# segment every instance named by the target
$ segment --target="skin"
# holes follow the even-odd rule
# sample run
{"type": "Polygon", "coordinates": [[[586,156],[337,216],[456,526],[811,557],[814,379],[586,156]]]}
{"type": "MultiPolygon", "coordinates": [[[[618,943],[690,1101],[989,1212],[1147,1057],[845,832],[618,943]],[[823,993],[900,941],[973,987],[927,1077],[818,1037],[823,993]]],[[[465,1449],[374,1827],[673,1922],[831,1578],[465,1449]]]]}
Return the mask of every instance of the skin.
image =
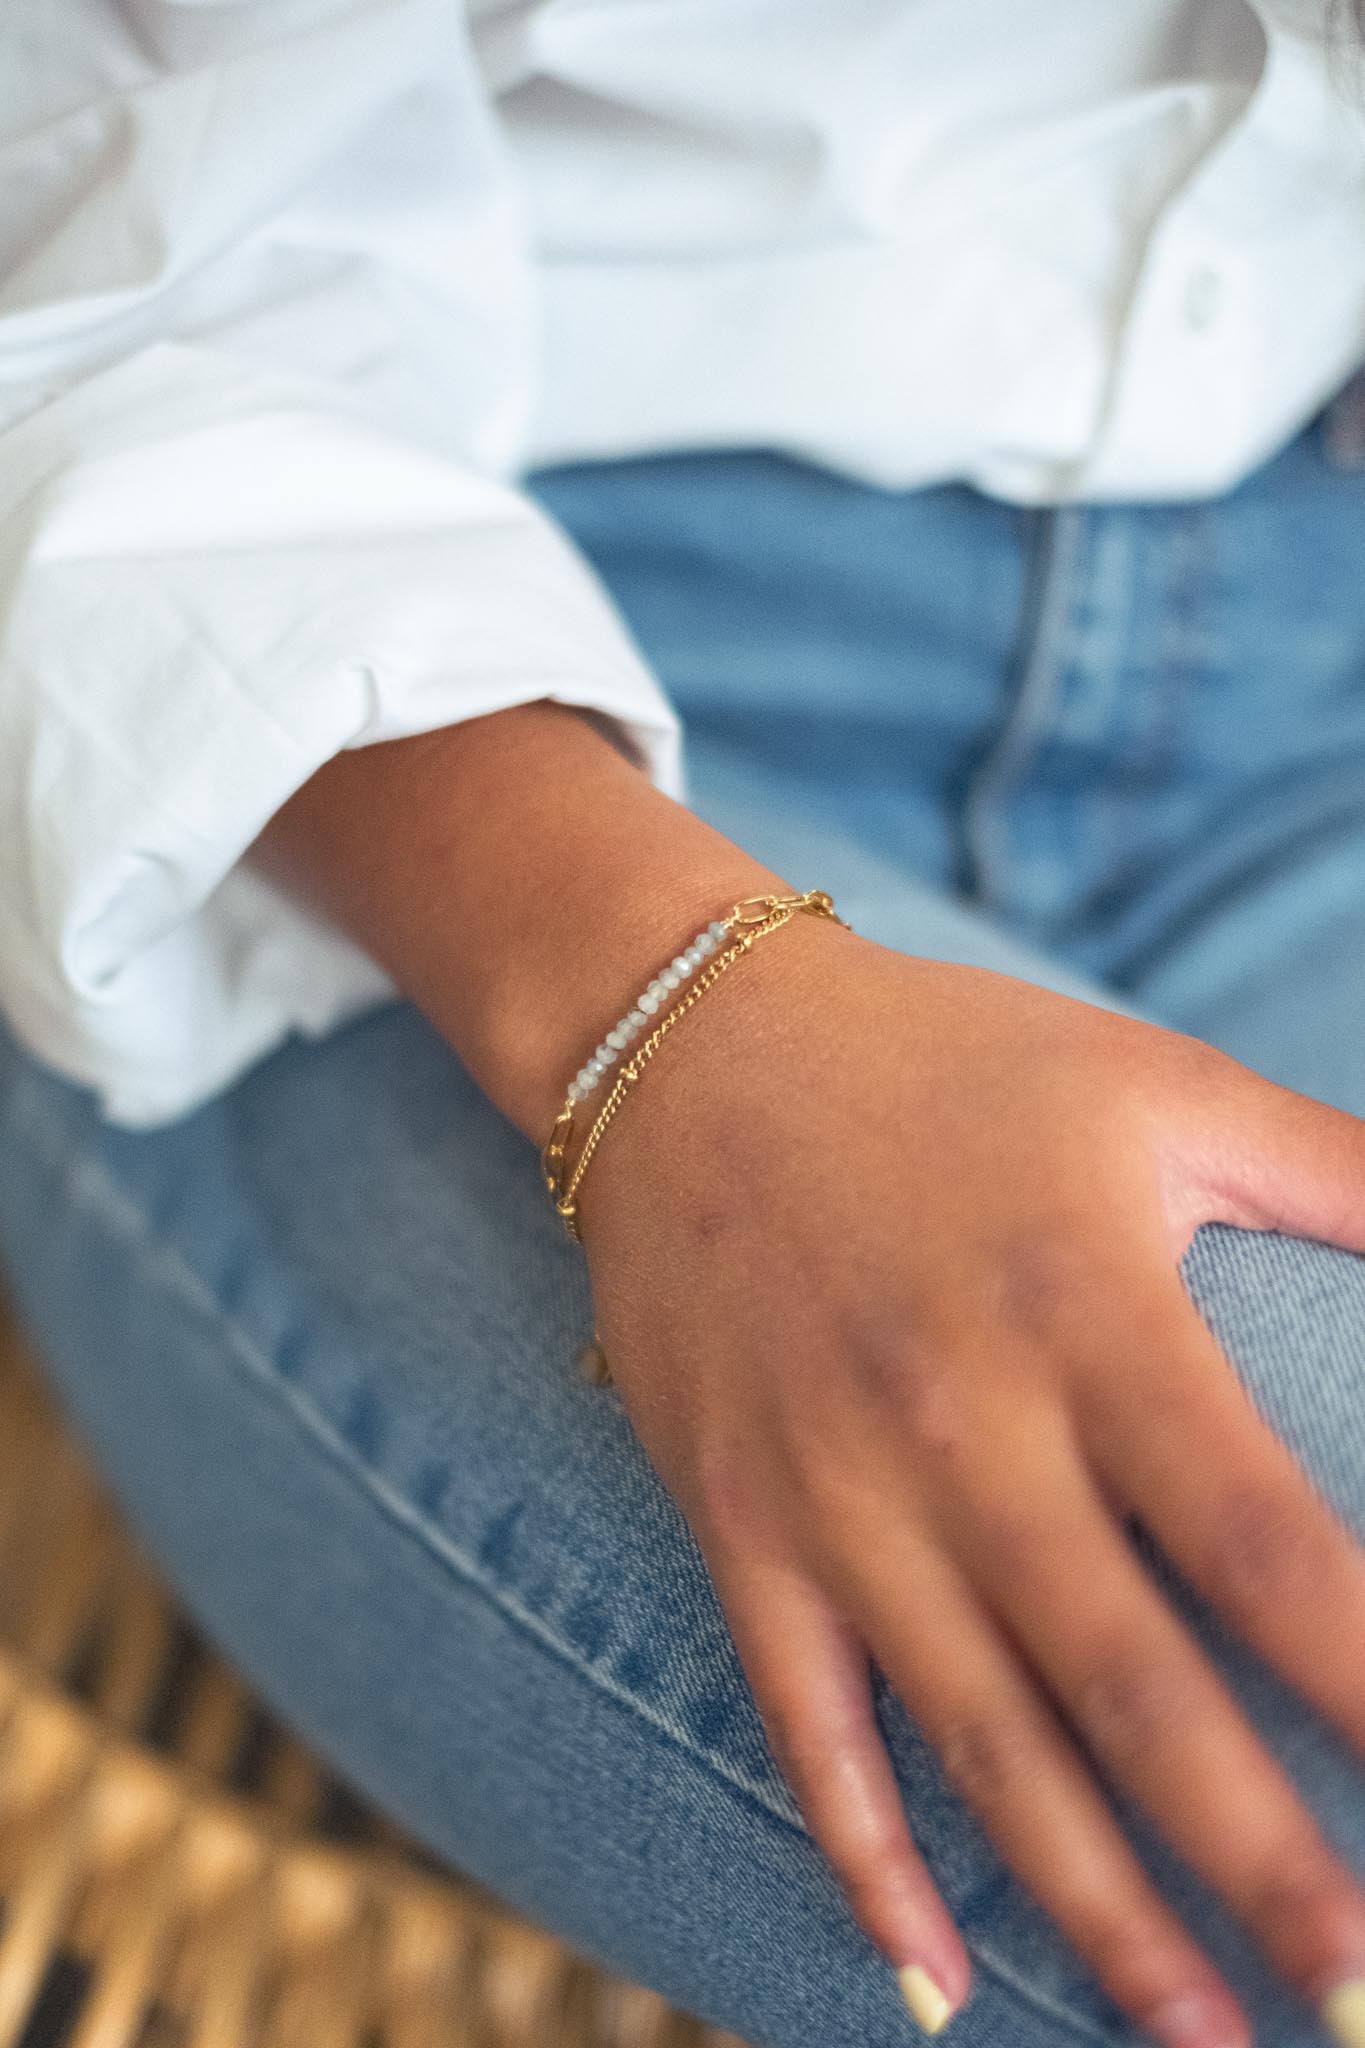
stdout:
{"type": "MultiPolygon", "coordinates": [[[[1253,2039],[1245,2011],[1138,1862],[1099,1791],[1096,1764],[1135,1795],[1309,2003],[1365,1969],[1365,1896],[1125,1538],[1124,1518],[1138,1516],[1187,1578],[1353,1743],[1365,1752],[1365,1555],[1252,1404],[1184,1291],[1177,1264],[1198,1225],[1213,1219],[1365,1248],[1365,1123],[1280,1087],[1191,1037],[1128,1020],[999,974],[908,957],[816,918],[802,917],[755,947],[686,1017],[619,1114],[582,1185],[581,1222],[599,1328],[629,1419],[700,1543],[778,1761],[860,1924],[894,1968],[920,1963],[957,2008],[971,1992],[970,1958],[923,1864],[871,1711],[869,1660],[883,1669],[1006,1860],[1137,2024],[1173,2048],[1230,2048],[1253,2039]]],[[[668,947],[743,896],[820,884],[774,874],[653,787],[596,720],[544,701],[337,757],[285,804],[253,852],[260,866],[366,946],[434,1021],[499,1109],[541,1144],[574,1072],[668,947]]]]}

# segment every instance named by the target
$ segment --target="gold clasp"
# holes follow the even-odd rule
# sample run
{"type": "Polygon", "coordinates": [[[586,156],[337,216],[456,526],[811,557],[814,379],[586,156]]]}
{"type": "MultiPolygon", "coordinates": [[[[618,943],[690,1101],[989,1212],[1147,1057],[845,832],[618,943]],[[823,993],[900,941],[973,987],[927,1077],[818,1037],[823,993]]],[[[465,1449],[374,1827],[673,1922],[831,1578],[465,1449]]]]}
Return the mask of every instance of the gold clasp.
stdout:
{"type": "Polygon", "coordinates": [[[852,930],[851,926],[834,908],[832,897],[824,890],[817,889],[808,892],[802,900],[803,907],[812,910],[840,924],[845,929],[852,930]]]}
{"type": "Polygon", "coordinates": [[[571,1106],[566,1105],[557,1116],[541,1155],[542,1171],[551,1196],[557,1198],[561,1179],[561,1164],[566,1154],[566,1140],[573,1123],[573,1111],[571,1106]]]}
{"type": "Polygon", "coordinates": [[[816,889],[807,892],[782,896],[768,894],[745,899],[733,906],[728,922],[740,925],[759,925],[784,909],[795,913],[805,909],[828,917],[850,929],[845,920],[834,910],[832,897],[824,890],[816,889]]]}

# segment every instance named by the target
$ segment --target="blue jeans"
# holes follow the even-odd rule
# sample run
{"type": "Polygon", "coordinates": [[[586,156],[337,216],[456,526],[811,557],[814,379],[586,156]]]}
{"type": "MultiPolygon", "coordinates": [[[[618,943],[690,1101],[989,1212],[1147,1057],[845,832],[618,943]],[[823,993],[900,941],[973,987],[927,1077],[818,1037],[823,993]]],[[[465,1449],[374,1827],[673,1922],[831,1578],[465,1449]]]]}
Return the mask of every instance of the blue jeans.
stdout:
{"type": "MultiPolygon", "coordinates": [[[[584,1265],[546,1203],[533,1147],[492,1109],[454,1055],[407,1005],[391,1004],[317,1043],[292,1042],[216,1101],[168,1130],[135,1136],[103,1125],[89,1099],[0,1037],[0,1248],[58,1394],[139,1531],[203,1626],[335,1766],[450,1861],[589,1952],[767,2048],[889,2048],[916,2036],[890,1972],[855,1925],[775,1769],[696,1545],[639,1447],[616,1394],[582,1384],[571,1362],[592,1325],[584,1265]]],[[[578,467],[538,476],[533,486],[595,560],[688,722],[696,808],[800,886],[826,886],[857,929],[910,952],[977,962],[1178,1025],[1298,1088],[1365,1114],[1365,471],[1328,413],[1231,496],[1207,503],[1020,510],[956,487],[887,494],[775,456],[729,452],[578,467]]],[[[1342,1514],[1365,1536],[1365,1260],[1322,1245],[1223,1227],[1201,1231],[1186,1261],[1187,1285],[1253,1396],[1342,1514]]],[[[918,1840],[975,1959],[975,1993],[952,2027],[961,2048],[1129,2041],[1135,2031],[995,1851],[884,1684],[878,1709],[918,1840]]],[[[1365,1873],[1365,1772],[1337,1735],[1226,1630],[1153,1548],[1146,1561],[1354,1867],[1365,1873]]],[[[1133,1805],[1120,1816],[1156,1880],[1246,2001],[1265,2043],[1322,2043],[1315,2021],[1133,1805]]]]}

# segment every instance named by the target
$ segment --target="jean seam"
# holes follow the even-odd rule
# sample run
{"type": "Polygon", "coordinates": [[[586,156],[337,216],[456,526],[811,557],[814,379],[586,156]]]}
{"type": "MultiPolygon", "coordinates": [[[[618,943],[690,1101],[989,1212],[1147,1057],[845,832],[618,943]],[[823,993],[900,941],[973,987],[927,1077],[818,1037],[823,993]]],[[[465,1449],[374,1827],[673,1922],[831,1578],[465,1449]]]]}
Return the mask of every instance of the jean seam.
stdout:
{"type": "Polygon", "coordinates": [[[1026,601],[1027,636],[1019,659],[1018,680],[1011,707],[984,758],[975,766],[962,802],[961,828],[968,865],[970,900],[979,908],[1013,922],[1031,912],[1031,902],[1012,902],[1007,878],[1016,862],[1013,848],[1014,828],[1008,798],[1020,772],[1045,739],[1074,650],[1075,606],[1083,584],[1082,565],[1091,537],[1090,508],[1076,503],[1050,508],[1042,549],[1032,564],[1032,586],[1026,601]]]}
{"type": "MultiPolygon", "coordinates": [[[[471,1558],[376,1470],[301,1390],[280,1376],[266,1351],[224,1305],[178,1250],[154,1233],[147,1215],[91,1155],[68,1158],[44,1125],[26,1115],[21,1119],[25,1132],[74,1197],[138,1247],[146,1268],[159,1275],[170,1292],[221,1329],[231,1356],[285,1404],[334,1466],[365,1491],[382,1512],[506,1621],[537,1642],[583,1683],[638,1719],[729,1792],[754,1806],[764,1817],[807,1842],[814,1841],[807,1827],[781,1811],[756,1786],[732,1773],[626,1687],[603,1678],[508,1588],[488,1578],[471,1558]]],[[[1095,2027],[1075,2011],[1041,1993],[961,1927],[958,1932],[980,1968],[1040,2016],[1064,2025],[1083,2039],[1115,2048],[1128,2037],[1095,2027]]]]}

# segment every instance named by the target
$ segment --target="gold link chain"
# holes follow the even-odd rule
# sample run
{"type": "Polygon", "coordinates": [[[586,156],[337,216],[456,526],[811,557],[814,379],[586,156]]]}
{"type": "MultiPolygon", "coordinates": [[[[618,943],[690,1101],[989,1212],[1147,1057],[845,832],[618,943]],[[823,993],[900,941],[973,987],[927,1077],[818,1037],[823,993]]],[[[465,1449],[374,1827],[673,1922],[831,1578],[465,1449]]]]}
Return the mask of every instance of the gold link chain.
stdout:
{"type": "Polygon", "coordinates": [[[549,1194],[570,1235],[579,1242],[577,1192],[592,1157],[625,1098],[669,1032],[757,940],[780,928],[801,912],[827,917],[849,929],[825,891],[813,890],[799,895],[754,897],[737,902],[723,922],[738,929],[738,936],[697,972],[685,995],[664,1014],[621,1068],[565,1180],[568,1146],[575,1115],[572,1100],[559,1112],[540,1159],[549,1194]]]}

